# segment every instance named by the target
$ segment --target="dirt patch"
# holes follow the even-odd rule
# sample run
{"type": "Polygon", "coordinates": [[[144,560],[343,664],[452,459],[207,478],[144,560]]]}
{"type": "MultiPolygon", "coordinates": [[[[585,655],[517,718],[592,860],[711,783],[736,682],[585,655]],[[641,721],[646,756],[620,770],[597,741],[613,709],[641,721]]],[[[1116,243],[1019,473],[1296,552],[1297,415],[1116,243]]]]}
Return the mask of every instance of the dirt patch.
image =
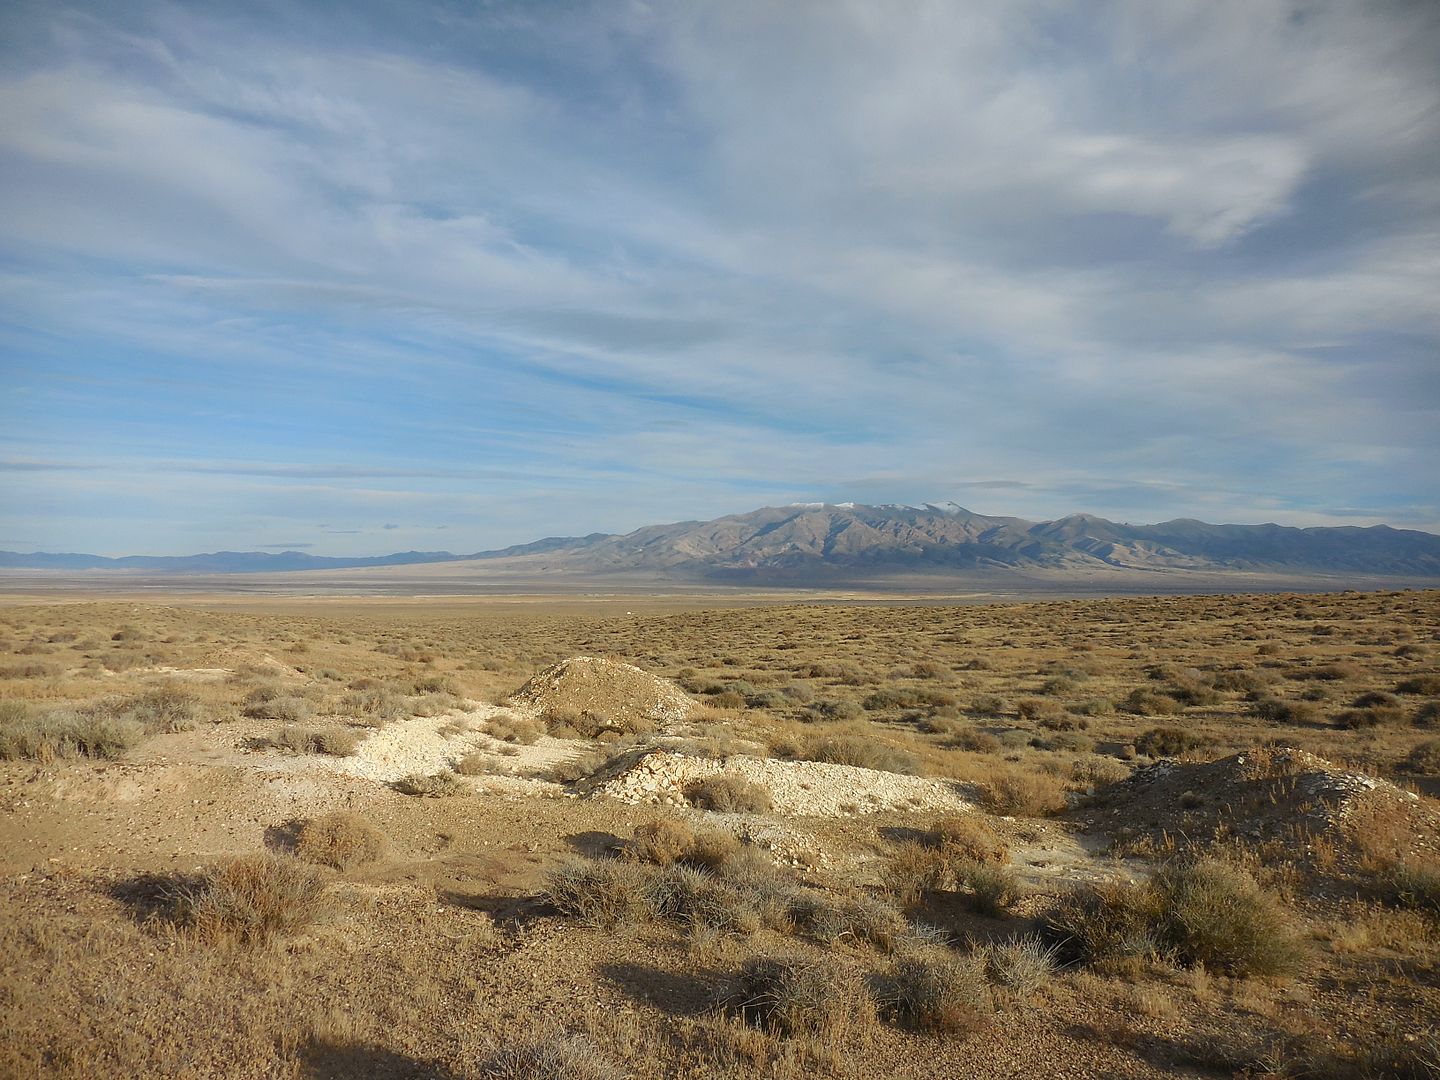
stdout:
{"type": "Polygon", "coordinates": [[[759,785],[769,792],[776,815],[835,817],[897,809],[921,811],[962,811],[974,808],[956,783],[876,771],[852,766],[803,761],[784,761],[738,756],[723,760],[701,758],[655,749],[623,760],[593,788],[593,793],[635,804],[686,805],[685,788],[695,781],[718,775],[737,777],[759,785]]]}
{"type": "Polygon", "coordinates": [[[632,665],[595,657],[580,656],[563,661],[543,670],[530,679],[510,698],[513,704],[530,707],[539,713],[568,711],[602,717],[619,727],[642,725],[666,725],[684,721],[696,703],[675,684],[632,665]]]}

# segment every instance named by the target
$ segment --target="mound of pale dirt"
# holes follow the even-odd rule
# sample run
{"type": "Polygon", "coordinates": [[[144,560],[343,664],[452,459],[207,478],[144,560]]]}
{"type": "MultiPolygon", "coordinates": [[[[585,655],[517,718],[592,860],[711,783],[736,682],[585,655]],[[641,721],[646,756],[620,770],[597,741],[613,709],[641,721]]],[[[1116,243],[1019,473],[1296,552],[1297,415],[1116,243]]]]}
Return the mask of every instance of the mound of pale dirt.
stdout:
{"type": "Polygon", "coordinates": [[[973,809],[954,783],[842,765],[805,761],[787,761],[738,756],[719,761],[657,749],[638,751],[621,759],[607,774],[597,777],[592,793],[635,804],[686,805],[686,788],[695,781],[717,775],[732,776],[755,783],[769,792],[775,814],[789,816],[840,817],[888,810],[939,811],[957,812],[973,809]]]}
{"type": "Polygon", "coordinates": [[[512,703],[531,708],[540,713],[561,712],[587,713],[616,730],[647,730],[656,725],[662,726],[683,721],[696,702],[671,682],[631,665],[599,658],[581,656],[562,661],[536,674],[510,698],[512,703]]]}
{"type": "Polygon", "coordinates": [[[1415,853],[1440,848],[1440,818],[1429,803],[1381,778],[1341,768],[1303,749],[1264,747],[1208,762],[1196,763],[1163,760],[1141,768],[1096,796],[1097,824],[1120,826],[1125,833],[1202,840],[1230,836],[1251,842],[1279,841],[1302,844],[1320,837],[1342,849],[1354,848],[1355,832],[1375,820],[1389,822],[1388,828],[1406,834],[1415,853]]]}

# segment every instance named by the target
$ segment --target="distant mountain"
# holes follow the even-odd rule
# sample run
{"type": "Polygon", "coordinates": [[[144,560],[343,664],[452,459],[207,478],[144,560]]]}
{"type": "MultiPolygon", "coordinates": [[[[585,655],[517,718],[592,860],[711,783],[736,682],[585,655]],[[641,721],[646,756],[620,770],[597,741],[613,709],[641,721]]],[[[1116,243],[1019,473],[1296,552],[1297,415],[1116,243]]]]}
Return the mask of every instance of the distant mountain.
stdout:
{"type": "Polygon", "coordinates": [[[79,553],[45,553],[23,554],[0,550],[0,568],[80,570],[110,569],[176,573],[195,572],[230,573],[359,568],[369,566],[391,566],[453,561],[463,557],[447,552],[405,552],[382,556],[350,558],[315,556],[295,551],[275,553],[249,552],[221,552],[184,556],[128,556],[115,558],[79,553]]]}
{"type": "Polygon", "coordinates": [[[1088,569],[1242,571],[1288,574],[1341,573],[1403,577],[1440,576],[1440,535],[1383,526],[1298,528],[1275,525],[1214,525],[1185,518],[1154,525],[1127,525],[1080,513],[1045,523],[976,514],[953,504],[924,506],[805,504],[767,508],[711,520],[648,526],[624,535],[594,533],[579,537],[551,537],[527,544],[465,556],[442,552],[409,552],[369,558],[331,558],[298,553],[223,552],[183,557],[0,554],[0,568],[101,569],[227,573],[504,561],[540,572],[606,573],[641,572],[657,576],[761,583],[901,573],[1044,569],[1063,571],[1088,569]]]}
{"type": "Polygon", "coordinates": [[[650,570],[708,577],[761,579],[854,573],[987,570],[1120,568],[1138,570],[1258,571],[1284,573],[1344,572],[1394,576],[1440,576],[1440,536],[1384,526],[1295,528],[1276,525],[1212,525],[1186,518],[1154,525],[1126,525],[1082,513],[1042,523],[976,514],[956,505],[896,506],[805,504],[768,508],[709,521],[650,526],[622,536],[545,541],[547,554],[571,568],[594,571],[650,570]]]}

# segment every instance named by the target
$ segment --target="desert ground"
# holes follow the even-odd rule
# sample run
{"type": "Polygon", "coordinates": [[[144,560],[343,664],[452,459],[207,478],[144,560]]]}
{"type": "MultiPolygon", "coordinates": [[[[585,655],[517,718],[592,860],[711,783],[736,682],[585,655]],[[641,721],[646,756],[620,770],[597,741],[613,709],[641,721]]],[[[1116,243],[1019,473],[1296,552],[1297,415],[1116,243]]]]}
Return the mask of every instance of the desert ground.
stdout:
{"type": "Polygon", "coordinates": [[[1430,1077],[1440,1075],[1440,590],[959,601],[798,596],[435,597],[10,594],[0,614],[0,1077],[478,1078],[1191,1076],[1430,1077]]]}

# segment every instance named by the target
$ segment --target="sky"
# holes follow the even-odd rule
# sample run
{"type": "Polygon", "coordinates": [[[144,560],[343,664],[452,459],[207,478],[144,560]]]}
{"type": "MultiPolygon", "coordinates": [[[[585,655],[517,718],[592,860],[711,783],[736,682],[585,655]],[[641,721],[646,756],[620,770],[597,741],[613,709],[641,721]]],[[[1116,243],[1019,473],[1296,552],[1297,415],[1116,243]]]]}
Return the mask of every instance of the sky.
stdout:
{"type": "Polygon", "coordinates": [[[1043,520],[1082,510],[1115,519],[1440,527],[1440,3],[1337,0],[950,0],[669,0],[665,2],[93,3],[7,1],[0,26],[0,549],[135,554],[290,548],[344,556],[416,549],[466,553],[554,535],[612,532],[799,501],[940,502],[1043,520]]]}

